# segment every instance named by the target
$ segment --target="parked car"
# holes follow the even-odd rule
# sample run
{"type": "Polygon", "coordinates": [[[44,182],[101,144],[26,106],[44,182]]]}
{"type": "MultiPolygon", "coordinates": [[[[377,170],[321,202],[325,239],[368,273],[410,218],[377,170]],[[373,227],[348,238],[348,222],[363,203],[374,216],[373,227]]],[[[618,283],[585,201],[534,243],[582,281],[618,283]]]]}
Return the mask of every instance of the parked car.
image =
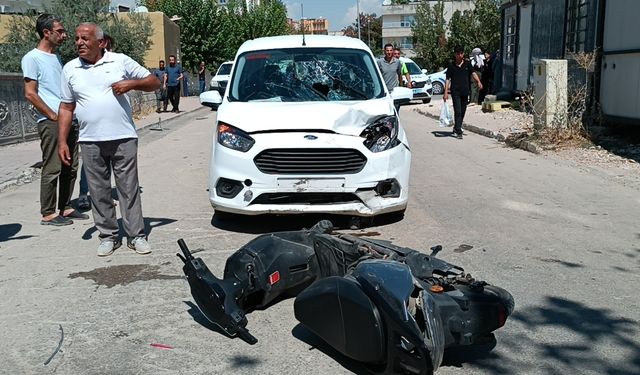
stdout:
{"type": "MultiPolygon", "coordinates": [[[[413,60],[404,57],[400,57],[400,60],[404,63],[408,70],[412,81],[413,95],[414,100],[422,100],[423,103],[428,103],[431,101],[432,93],[432,82],[425,73],[425,70],[421,69],[413,60]]],[[[405,80],[403,76],[403,81],[405,80]]]]}
{"type": "Polygon", "coordinates": [[[432,89],[433,95],[440,95],[444,93],[445,84],[446,78],[446,73],[447,69],[444,69],[444,70],[427,75],[427,77],[431,80],[432,84],[432,89]]]}
{"type": "Polygon", "coordinates": [[[212,77],[210,84],[210,90],[216,90],[221,94],[219,95],[224,95],[229,78],[232,70],[233,65],[233,61],[228,61],[221,64],[218,69],[214,77],[212,77]]]}
{"type": "Polygon", "coordinates": [[[218,91],[208,91],[200,95],[201,104],[218,107],[216,130],[211,158],[209,200],[216,211],[249,215],[269,213],[290,214],[313,213],[330,213],[364,217],[405,210],[408,198],[411,154],[406,135],[394,106],[413,99],[411,90],[400,87],[388,93],[371,50],[358,39],[340,36],[291,35],[255,39],[244,43],[238,51],[228,89],[222,97],[218,91]]]}

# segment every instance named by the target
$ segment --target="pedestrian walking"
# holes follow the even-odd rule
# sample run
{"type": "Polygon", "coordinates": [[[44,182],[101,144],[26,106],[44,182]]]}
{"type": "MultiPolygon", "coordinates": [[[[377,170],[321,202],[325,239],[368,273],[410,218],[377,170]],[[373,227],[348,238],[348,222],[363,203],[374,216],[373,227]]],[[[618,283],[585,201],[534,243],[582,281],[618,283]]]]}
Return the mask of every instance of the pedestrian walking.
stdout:
{"type": "Polygon", "coordinates": [[[167,94],[172,106],[171,112],[179,112],[180,91],[183,78],[184,78],[182,67],[176,63],[176,57],[173,55],[169,55],[169,67],[167,67],[167,94]]]}
{"type": "Polygon", "coordinates": [[[168,101],[167,96],[167,73],[164,60],[160,60],[158,69],[155,69],[153,75],[158,79],[161,85],[159,89],[155,90],[156,102],[157,106],[156,113],[166,112],[167,108],[168,101]]]}
{"type": "Polygon", "coordinates": [[[457,138],[462,139],[463,131],[462,126],[464,117],[469,99],[470,87],[472,78],[482,90],[482,84],[473,69],[469,61],[464,59],[464,49],[459,46],[454,49],[454,61],[450,63],[447,68],[445,87],[443,98],[445,106],[450,93],[453,102],[454,116],[454,126],[452,135],[456,136],[457,138]]]}
{"type": "Polygon", "coordinates": [[[160,82],[146,69],[126,55],[103,50],[103,31],[94,23],[82,23],[76,29],[76,47],[79,57],[67,63],[62,71],[60,117],[60,130],[58,146],[59,157],[65,165],[71,163],[71,156],[67,141],[71,127],[71,121],[74,111],[80,124],[79,139],[92,202],[92,212],[100,240],[98,256],[108,256],[121,245],[118,222],[111,194],[111,176],[112,170],[115,180],[124,230],[128,239],[128,247],[140,254],[148,254],[152,250],[146,238],[142,209],[137,166],[137,135],[127,92],[131,90],[153,91],[160,87],[160,82]]]}
{"type": "MultiPolygon", "coordinates": [[[[394,48],[392,44],[386,44],[384,47],[384,57],[378,59],[377,63],[381,72],[383,79],[388,90],[390,92],[395,88],[399,86],[399,84],[402,80],[403,75],[402,68],[402,64],[399,59],[394,57],[394,48]]],[[[412,88],[410,75],[407,71],[404,75],[407,81],[407,87],[412,88]]],[[[399,107],[396,105],[396,111],[399,111],[399,107]]]]}
{"type": "Polygon", "coordinates": [[[51,14],[41,14],[36,21],[36,30],[40,38],[39,44],[22,58],[21,63],[24,79],[24,87],[25,97],[35,108],[37,112],[37,126],[42,154],[42,167],[40,187],[40,209],[42,217],[41,224],[58,226],[69,225],[73,223],[73,219],[89,219],[88,215],[78,212],[71,207],[70,203],[76,179],[78,167],[77,126],[70,126],[69,135],[66,139],[66,146],[69,150],[69,162],[63,165],[57,155],[58,133],[58,113],[60,101],[60,79],[62,68],[60,57],[55,53],[57,48],[68,38],[61,20],[51,14]]]}

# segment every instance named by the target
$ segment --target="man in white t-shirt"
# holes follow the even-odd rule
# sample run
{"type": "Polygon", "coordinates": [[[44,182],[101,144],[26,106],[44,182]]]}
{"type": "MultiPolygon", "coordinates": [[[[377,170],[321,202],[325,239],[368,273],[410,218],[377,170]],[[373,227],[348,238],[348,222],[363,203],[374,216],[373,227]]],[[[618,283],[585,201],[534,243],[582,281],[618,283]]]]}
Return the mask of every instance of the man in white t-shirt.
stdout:
{"type": "Polygon", "coordinates": [[[73,129],[71,136],[67,138],[71,159],[70,163],[62,165],[57,155],[58,133],[58,112],[60,101],[60,80],[62,65],[59,56],[54,52],[67,38],[66,31],[59,19],[49,14],[41,14],[36,21],[36,30],[40,37],[39,45],[29,52],[22,58],[21,65],[23,73],[25,98],[37,109],[37,128],[41,140],[42,162],[41,182],[40,186],[41,224],[60,226],[72,224],[74,219],[89,219],[88,215],[77,212],[70,206],[70,202],[76,178],[78,165],[77,140],[77,129],[73,129]]]}
{"type": "Polygon", "coordinates": [[[100,27],[92,23],[82,23],[76,29],[76,47],[79,57],[66,64],[62,70],[59,143],[58,152],[63,163],[70,163],[70,152],[65,143],[69,132],[74,111],[80,126],[79,138],[92,204],[92,212],[101,242],[98,248],[98,256],[108,256],[121,245],[115,208],[111,196],[111,170],[114,175],[124,230],[128,239],[128,247],[140,254],[149,254],[151,250],[146,238],[140,196],[137,165],[137,134],[133,119],[128,90],[154,91],[160,87],[160,81],[127,55],[105,51],[104,33],[100,27]]]}

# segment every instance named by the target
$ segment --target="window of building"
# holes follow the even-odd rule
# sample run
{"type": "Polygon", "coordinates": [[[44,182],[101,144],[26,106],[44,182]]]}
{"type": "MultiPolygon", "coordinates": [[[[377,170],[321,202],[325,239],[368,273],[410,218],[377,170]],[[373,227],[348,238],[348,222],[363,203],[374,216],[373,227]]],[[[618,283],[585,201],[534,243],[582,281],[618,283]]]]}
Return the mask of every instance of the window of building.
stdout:
{"type": "Polygon", "coordinates": [[[516,14],[510,15],[506,17],[505,28],[505,50],[504,55],[506,60],[510,60],[514,59],[515,55],[516,35],[516,14]]]}
{"type": "Polygon", "coordinates": [[[400,27],[413,27],[415,24],[415,16],[413,15],[405,15],[401,17],[400,27]]]}
{"type": "Polygon", "coordinates": [[[569,0],[567,4],[566,45],[566,50],[572,52],[585,52],[585,41],[587,30],[587,20],[588,0],[569,0]]]}

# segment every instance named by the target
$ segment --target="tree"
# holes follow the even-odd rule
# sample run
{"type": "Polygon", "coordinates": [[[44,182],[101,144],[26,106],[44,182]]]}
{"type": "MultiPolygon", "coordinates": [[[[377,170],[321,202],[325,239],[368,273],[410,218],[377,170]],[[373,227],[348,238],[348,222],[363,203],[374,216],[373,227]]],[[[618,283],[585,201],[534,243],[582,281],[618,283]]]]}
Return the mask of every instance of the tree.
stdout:
{"type": "Polygon", "coordinates": [[[415,24],[412,29],[414,40],[414,48],[424,67],[430,71],[435,71],[442,66],[446,66],[446,62],[450,57],[446,35],[447,31],[447,25],[444,16],[444,6],[442,2],[438,2],[431,7],[428,2],[422,2],[416,7],[415,24]]]}
{"type": "MultiPolygon", "coordinates": [[[[381,53],[382,49],[382,17],[378,16],[374,13],[371,14],[359,13],[361,33],[360,31],[361,40],[366,43],[375,54],[381,53]]],[[[342,29],[343,35],[355,38],[358,38],[358,20],[356,19],[353,24],[342,29]]]]}
{"type": "MultiPolygon", "coordinates": [[[[126,19],[120,17],[115,14],[108,12],[109,0],[92,1],[88,2],[73,0],[58,0],[45,7],[45,12],[61,17],[70,39],[57,50],[64,64],[78,56],[73,41],[76,27],[83,22],[93,22],[97,24],[114,39],[115,43],[114,51],[126,54],[143,65],[145,54],[151,44],[152,27],[149,19],[142,14],[130,13],[126,19]]],[[[35,30],[36,15],[11,18],[9,29],[13,31],[7,35],[0,48],[0,71],[19,72],[21,68],[20,63],[22,56],[38,45],[39,37],[35,30]]]]}
{"type": "Polygon", "coordinates": [[[473,9],[462,12],[458,11],[454,12],[449,22],[445,22],[443,1],[439,1],[431,7],[427,1],[423,1],[417,6],[415,19],[416,23],[413,29],[414,41],[419,59],[424,59],[425,64],[429,70],[444,66],[452,58],[453,48],[461,45],[468,54],[473,48],[478,47],[485,51],[494,51],[499,47],[500,39],[500,14],[499,10],[500,0],[475,0],[473,9]]]}
{"type": "Polygon", "coordinates": [[[262,0],[257,4],[243,0],[231,0],[224,6],[219,6],[216,0],[146,0],[145,5],[152,11],[161,11],[168,15],[182,17],[179,23],[181,34],[181,62],[184,67],[195,71],[200,61],[204,61],[211,71],[224,61],[233,59],[240,45],[248,40],[260,37],[290,34],[290,29],[287,22],[287,13],[286,8],[280,0],[262,0]]]}

